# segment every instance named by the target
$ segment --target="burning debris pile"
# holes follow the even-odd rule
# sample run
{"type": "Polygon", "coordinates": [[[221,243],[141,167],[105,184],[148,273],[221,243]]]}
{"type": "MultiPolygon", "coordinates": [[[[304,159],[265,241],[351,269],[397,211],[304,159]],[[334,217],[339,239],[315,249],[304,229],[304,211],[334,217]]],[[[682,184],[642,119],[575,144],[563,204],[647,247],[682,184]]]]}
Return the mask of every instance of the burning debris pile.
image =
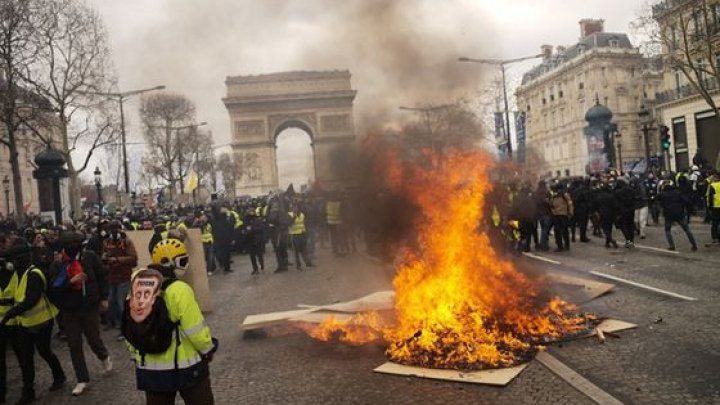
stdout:
{"type": "Polygon", "coordinates": [[[557,298],[549,298],[541,281],[530,279],[494,251],[483,225],[487,210],[486,199],[492,187],[488,175],[494,160],[484,152],[450,152],[440,155],[427,154],[428,164],[409,164],[394,156],[388,156],[382,162],[387,186],[408,196],[422,214],[416,221],[417,241],[402,252],[394,281],[395,298],[393,319],[388,321],[375,313],[364,313],[345,321],[329,320],[310,330],[311,336],[323,340],[335,338],[345,342],[359,344],[381,339],[388,343],[386,354],[394,362],[407,365],[444,369],[473,370],[506,367],[529,361],[543,343],[586,332],[592,320],[589,316],[576,315],[576,307],[557,298]]]}

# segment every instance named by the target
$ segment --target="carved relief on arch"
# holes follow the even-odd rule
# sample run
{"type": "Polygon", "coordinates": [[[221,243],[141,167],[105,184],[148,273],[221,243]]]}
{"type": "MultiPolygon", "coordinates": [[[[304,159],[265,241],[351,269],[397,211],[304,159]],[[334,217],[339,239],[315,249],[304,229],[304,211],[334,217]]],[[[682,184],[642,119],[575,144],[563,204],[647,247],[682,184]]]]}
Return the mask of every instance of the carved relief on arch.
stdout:
{"type": "Polygon", "coordinates": [[[351,128],[350,114],[335,114],[329,115],[321,116],[321,126],[323,131],[336,131],[352,129],[351,128]]]}
{"type": "Polygon", "coordinates": [[[235,121],[235,137],[238,138],[249,136],[260,136],[265,135],[265,124],[264,120],[257,119],[259,120],[255,120],[235,121]]]}
{"type": "Polygon", "coordinates": [[[276,134],[281,125],[289,121],[299,121],[309,125],[310,127],[309,129],[313,131],[313,135],[316,133],[317,123],[316,113],[291,113],[289,114],[277,114],[269,116],[269,127],[271,130],[271,134],[276,134]]]}

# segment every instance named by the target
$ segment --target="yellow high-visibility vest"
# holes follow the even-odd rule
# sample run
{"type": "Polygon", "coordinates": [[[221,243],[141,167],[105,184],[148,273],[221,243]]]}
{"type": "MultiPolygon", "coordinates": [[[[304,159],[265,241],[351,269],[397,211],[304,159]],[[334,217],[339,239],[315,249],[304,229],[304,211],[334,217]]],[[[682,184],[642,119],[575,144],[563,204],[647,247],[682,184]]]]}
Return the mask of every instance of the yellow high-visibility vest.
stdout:
{"type": "Polygon", "coordinates": [[[326,204],[326,217],[328,225],[337,225],[342,224],[341,211],[341,203],[338,201],[328,201],[326,204]]]}
{"type": "Polygon", "coordinates": [[[235,229],[239,229],[243,224],[243,222],[240,216],[237,212],[233,210],[229,210],[228,212],[233,216],[234,220],[234,227],[235,229]]]}
{"type": "Polygon", "coordinates": [[[202,226],[202,230],[201,239],[202,243],[213,243],[214,239],[213,240],[212,229],[212,224],[208,223],[206,223],[206,224],[202,226]]]}
{"type": "Polygon", "coordinates": [[[708,190],[708,198],[710,189],[714,190],[714,196],[712,201],[707,202],[712,204],[711,207],[714,208],[720,208],[720,181],[714,181],[709,185],[708,190]]]}
{"type": "Polygon", "coordinates": [[[303,213],[300,213],[296,216],[294,212],[288,212],[289,216],[294,220],[289,227],[288,232],[289,235],[299,235],[305,233],[305,217],[303,213]]]}
{"type": "MultiPolygon", "coordinates": [[[[17,275],[14,271],[6,288],[0,291],[0,299],[5,300],[9,299],[14,301],[16,292],[19,284],[17,275]]],[[[9,304],[0,304],[0,319],[2,319],[9,309],[13,307],[13,303],[9,304]]],[[[17,320],[14,318],[8,321],[6,325],[11,326],[17,325],[17,320]]]]}
{"type": "Polygon", "coordinates": [[[155,354],[147,353],[143,356],[139,351],[126,341],[126,345],[134,360],[137,371],[138,384],[151,385],[153,381],[164,378],[173,379],[176,367],[180,370],[185,369],[198,365],[202,360],[202,356],[210,352],[213,348],[212,336],[201,312],[192,289],[187,283],[180,281],[175,281],[160,294],[167,308],[169,320],[178,323],[180,341],[179,346],[174,336],[168,349],[163,353],[155,354]]]}
{"type": "MultiPolygon", "coordinates": [[[[29,310],[17,316],[17,321],[20,326],[28,328],[42,324],[56,317],[59,311],[48,299],[44,291],[37,303],[29,310]]],[[[15,302],[20,303],[25,300],[29,274],[32,273],[38,274],[41,278],[46,288],[47,282],[45,276],[41,270],[36,267],[32,267],[24,273],[21,279],[15,295],[15,302]]]]}

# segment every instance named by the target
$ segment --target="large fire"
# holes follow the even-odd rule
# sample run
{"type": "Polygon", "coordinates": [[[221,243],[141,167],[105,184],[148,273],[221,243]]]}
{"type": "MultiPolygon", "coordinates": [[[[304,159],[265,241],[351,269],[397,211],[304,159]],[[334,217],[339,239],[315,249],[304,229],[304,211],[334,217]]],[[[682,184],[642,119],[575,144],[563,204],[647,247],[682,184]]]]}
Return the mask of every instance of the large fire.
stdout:
{"type": "Polygon", "coordinates": [[[388,186],[408,196],[422,214],[416,221],[417,241],[400,253],[399,267],[393,283],[396,292],[393,321],[385,322],[376,314],[363,314],[346,322],[328,320],[310,332],[314,337],[327,340],[335,336],[346,342],[360,343],[383,338],[388,344],[386,354],[392,361],[415,366],[469,370],[510,366],[529,360],[543,343],[587,329],[585,317],[574,315],[575,307],[557,298],[544,298],[543,283],[530,279],[516,269],[513,263],[499,256],[492,247],[485,226],[486,199],[492,187],[488,175],[495,161],[486,154],[481,152],[452,152],[441,155],[428,155],[429,164],[407,164],[398,159],[384,159],[385,176],[388,186]]]}

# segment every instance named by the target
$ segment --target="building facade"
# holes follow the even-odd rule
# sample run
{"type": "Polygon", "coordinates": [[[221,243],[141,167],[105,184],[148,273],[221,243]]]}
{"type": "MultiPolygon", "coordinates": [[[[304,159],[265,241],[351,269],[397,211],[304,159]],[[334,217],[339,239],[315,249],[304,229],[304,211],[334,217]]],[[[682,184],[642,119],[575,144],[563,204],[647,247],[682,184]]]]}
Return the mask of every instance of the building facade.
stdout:
{"type": "Polygon", "coordinates": [[[720,47],[717,34],[720,30],[720,2],[703,0],[664,0],[653,5],[653,17],[659,27],[659,35],[665,67],[663,74],[663,89],[657,95],[656,115],[659,123],[668,127],[671,135],[670,163],[673,170],[684,170],[691,166],[696,155],[709,166],[720,167],[720,120],[708,101],[698,90],[698,85],[718,106],[720,102],[720,84],[717,79],[720,68],[720,47]]]}
{"type": "MultiPolygon", "coordinates": [[[[31,134],[29,130],[20,129],[16,134],[18,141],[18,157],[22,184],[23,200],[24,207],[18,209],[15,205],[13,181],[10,160],[9,148],[0,142],[0,184],[3,189],[0,201],[0,212],[4,217],[8,212],[12,214],[21,211],[27,214],[40,214],[40,195],[37,182],[33,177],[33,172],[36,168],[34,164],[34,157],[47,146],[31,134]],[[9,192],[5,193],[5,183],[9,192]],[[7,183],[3,182],[7,177],[7,183]]],[[[67,201],[67,179],[61,179],[61,195],[62,201],[67,201]]],[[[0,125],[0,139],[4,138],[5,132],[4,125],[0,125]]]]}
{"type": "MultiPolygon", "coordinates": [[[[613,113],[613,122],[617,125],[616,144],[616,156],[621,156],[623,170],[630,170],[645,158],[645,142],[639,115],[642,105],[652,104],[654,97],[662,82],[662,75],[658,67],[642,56],[639,50],[632,45],[627,35],[622,33],[605,33],[603,20],[585,19],[580,21],[581,39],[570,47],[542,45],[543,62],[524,74],[521,85],[516,91],[518,109],[526,114],[526,147],[528,156],[535,156],[528,169],[547,176],[578,176],[587,174],[589,170],[588,142],[584,133],[586,112],[598,102],[608,107],[613,113]]],[[[650,149],[653,157],[658,147],[658,141],[651,136],[650,149]]]]}

